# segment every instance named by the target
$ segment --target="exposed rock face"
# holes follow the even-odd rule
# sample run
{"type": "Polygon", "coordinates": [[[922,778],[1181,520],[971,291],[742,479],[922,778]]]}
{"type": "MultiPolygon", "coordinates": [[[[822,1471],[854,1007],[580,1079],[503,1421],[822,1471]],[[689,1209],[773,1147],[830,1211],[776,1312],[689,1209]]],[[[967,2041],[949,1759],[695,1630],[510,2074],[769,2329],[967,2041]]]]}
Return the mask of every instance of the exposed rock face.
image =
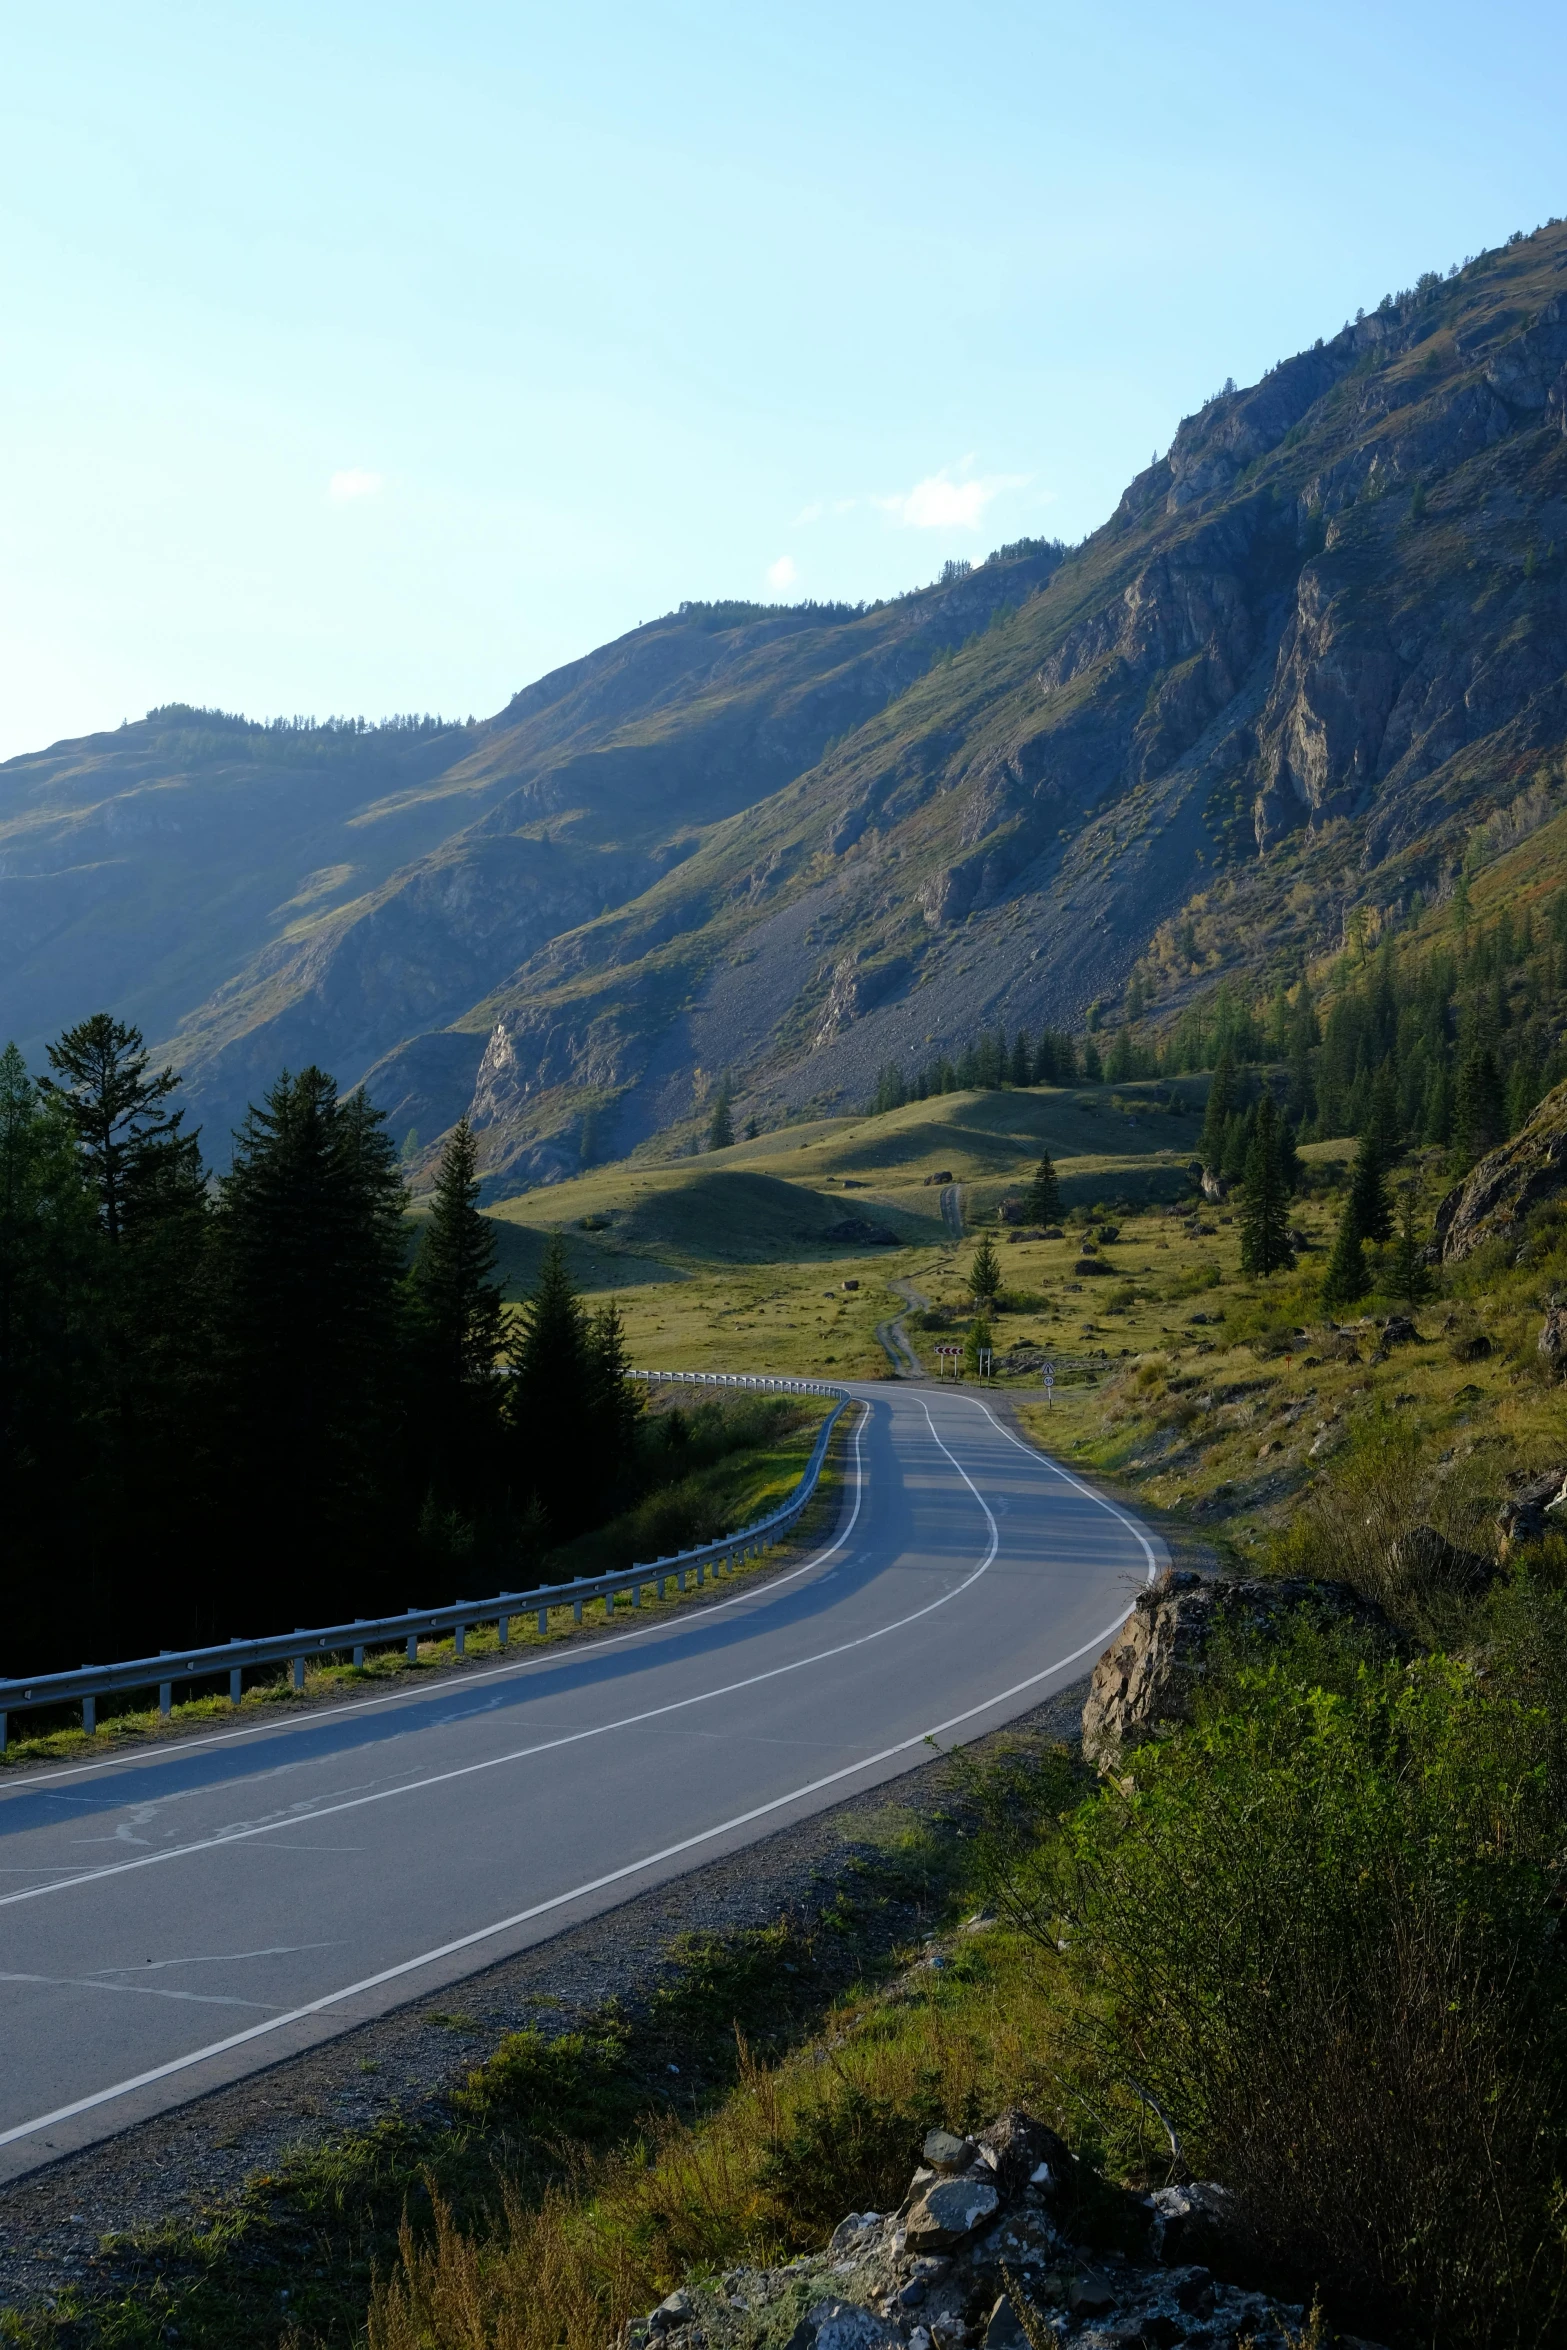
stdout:
{"type": "Polygon", "coordinates": [[[1560,1375],[1567,1367],[1567,1309],[1553,1303],[1548,1310],[1537,1340],[1537,1351],[1546,1363],[1560,1375]]]}
{"type": "Polygon", "coordinates": [[[1436,1231],[1445,1263],[1459,1262],[1490,1238],[1516,1239],[1529,1212],[1567,1190],[1567,1083],[1548,1094],[1516,1136],[1483,1159],[1443,1201],[1436,1216],[1436,1231]]]}
{"type": "Polygon", "coordinates": [[[1088,1760],[1101,1770],[1113,1770],[1132,1747],[1174,1729],[1190,1719],[1193,1693],[1204,1676],[1214,1636],[1267,1635],[1298,1610],[1391,1633],[1382,1612],[1345,1585],[1296,1579],[1212,1581],[1188,1570],[1170,1569],[1141,1593],[1120,1632],[1095,1667],[1083,1713],[1083,1749],[1088,1760]]]}
{"type": "MultiPolygon", "coordinates": [[[[1046,2126],[1014,2110],[970,2143],[937,2133],[973,2156],[960,2176],[942,2176],[922,2166],[897,2212],[852,2212],[837,2226],[824,2252],[773,2269],[736,2268],[717,2282],[687,2283],[626,2332],[621,2350],[875,2350],[1029,2350],[1021,2311],[1037,2339],[1046,2328],[1079,2350],[1249,2343],[1257,2350],[1281,2350],[1298,2335],[1305,2313],[1231,2280],[1247,2273],[1248,2253],[1227,2190],[1209,2181],[1120,2199],[1119,2238],[1141,2252],[1090,2252],[1084,2244],[1077,2166],[1065,2144],[1046,2126]],[[938,2197],[965,2223],[943,2231],[940,2250],[928,2250],[924,2214],[938,2197]]],[[[1373,2350],[1326,2330],[1321,2349],[1373,2350]]],[[[1097,2182],[1101,2215],[1117,2192],[1097,2182]]]]}

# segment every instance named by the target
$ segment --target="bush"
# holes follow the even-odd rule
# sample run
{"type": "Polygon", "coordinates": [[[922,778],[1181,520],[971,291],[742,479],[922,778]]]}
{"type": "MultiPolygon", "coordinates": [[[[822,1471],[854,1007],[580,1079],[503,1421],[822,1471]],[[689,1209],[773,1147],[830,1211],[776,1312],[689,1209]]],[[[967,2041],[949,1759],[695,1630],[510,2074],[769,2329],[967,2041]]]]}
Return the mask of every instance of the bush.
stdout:
{"type": "Polygon", "coordinates": [[[1470,1671],[1440,1658],[1412,1668],[1358,1666],[1342,1691],[1303,1685],[1287,1663],[1239,1671],[1229,1706],[1163,1746],[1138,1752],[1136,1783],[1105,1788],[1004,1869],[1010,1910],[1070,1996],[1079,2061],[1119,2162],[1146,2175],[1173,2130],[1187,2171],[1225,2180],[1258,2247],[1279,2276],[1417,2340],[1482,2346],[1544,2340],[1567,2298],[1559,2182],[1567,2152],[1567,1967],[1555,1919],[1559,1827],[1540,1713],[1509,1697],[1487,1697],[1470,1671]]]}

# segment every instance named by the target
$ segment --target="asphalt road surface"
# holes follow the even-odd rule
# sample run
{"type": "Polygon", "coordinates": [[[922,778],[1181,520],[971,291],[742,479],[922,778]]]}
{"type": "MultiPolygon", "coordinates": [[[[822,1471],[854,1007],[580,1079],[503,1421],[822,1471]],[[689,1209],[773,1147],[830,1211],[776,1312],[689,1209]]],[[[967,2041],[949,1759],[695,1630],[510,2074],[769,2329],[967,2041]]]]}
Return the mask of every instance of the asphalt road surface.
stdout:
{"type": "Polygon", "coordinates": [[[796,1569],[690,1615],[407,1690],[91,1763],[27,1771],[0,1789],[0,2179],[14,2176],[467,1975],[657,1882],[909,1768],[927,1737],[958,1744],[1037,1704],[1095,1658],[1164,1554],[1153,1536],[1011,1435],[976,1397],[887,1386],[864,1390],[837,1532],[796,1569]]]}

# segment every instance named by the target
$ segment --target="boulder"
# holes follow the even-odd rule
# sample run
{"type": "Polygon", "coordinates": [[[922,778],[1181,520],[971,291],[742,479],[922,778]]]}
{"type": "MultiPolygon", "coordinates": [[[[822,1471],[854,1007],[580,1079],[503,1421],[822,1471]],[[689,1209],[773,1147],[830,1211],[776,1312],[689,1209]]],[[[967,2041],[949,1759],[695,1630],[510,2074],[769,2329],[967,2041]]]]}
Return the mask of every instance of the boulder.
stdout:
{"type": "Polygon", "coordinates": [[[1440,1591],[1463,1596],[1475,1596],[1495,1578],[1496,1566],[1480,1554],[1456,1546],[1429,1525],[1420,1525],[1393,1543],[1388,1558],[1396,1581],[1412,1590],[1429,1592],[1440,1591]]]}
{"type": "Polygon", "coordinates": [[[1292,1615],[1306,1609],[1327,1620],[1354,1622],[1394,1640],[1393,1629],[1381,1611],[1345,1584],[1293,1578],[1217,1581],[1188,1570],[1170,1569],[1140,1593],[1124,1625],[1096,1665],[1081,1720],[1085,1757],[1103,1772],[1114,1769],[1128,1749],[1173,1730],[1190,1718],[1192,1695],[1205,1670],[1214,1634],[1264,1637],[1283,1629],[1292,1615]]]}
{"type": "Polygon", "coordinates": [[[998,2188],[987,2180],[962,2177],[942,2179],[926,2189],[911,2208],[905,2227],[908,2249],[920,2253],[938,2253],[952,2250],[995,2216],[1002,2202],[998,2188]]]}
{"type": "Polygon", "coordinates": [[[1514,1138],[1486,1156],[1442,1202],[1434,1222],[1444,1264],[1459,1262],[1492,1237],[1515,1240],[1529,1212],[1567,1189],[1567,1086],[1566,1082],[1549,1092],[1514,1138]]]}
{"type": "Polygon", "coordinates": [[[1224,1179],[1211,1170],[1204,1169],[1201,1178],[1201,1190],[1205,1199],[1217,1203],[1225,1201],[1228,1196],[1228,1186],[1224,1179]]]}
{"type": "Polygon", "coordinates": [[[1546,1365],[1559,1376],[1567,1372],[1567,1309],[1553,1302],[1548,1309],[1538,1337],[1537,1350],[1546,1365]]]}
{"type": "Polygon", "coordinates": [[[1388,1317],[1382,1328],[1381,1342],[1384,1347],[1391,1347],[1395,1345],[1420,1342],[1421,1335],[1412,1319],[1405,1316],[1388,1317]]]}
{"type": "Polygon", "coordinates": [[[1153,2248],[1158,2258],[1172,2267],[1200,2263],[1210,2268],[1221,2265],[1241,2247],[1241,2235],[1232,2194],[1215,2182],[1194,2182],[1186,2186],[1171,2186],[1149,2196],[1153,2248]]]}
{"type": "Polygon", "coordinates": [[[922,2146],[922,2161],[933,2169],[944,2173],[957,2174],[967,2169],[974,2161],[977,2150],[974,2140],[940,2129],[934,2129],[927,2134],[922,2146]]]}
{"type": "Polygon", "coordinates": [[[978,2156],[991,2170],[1002,2196],[1011,2199],[1031,2184],[1048,2193],[1064,2186],[1072,2175],[1074,2160],[1066,2144],[1055,2131],[1016,2108],[1007,2110],[978,2137],[978,2156]]]}

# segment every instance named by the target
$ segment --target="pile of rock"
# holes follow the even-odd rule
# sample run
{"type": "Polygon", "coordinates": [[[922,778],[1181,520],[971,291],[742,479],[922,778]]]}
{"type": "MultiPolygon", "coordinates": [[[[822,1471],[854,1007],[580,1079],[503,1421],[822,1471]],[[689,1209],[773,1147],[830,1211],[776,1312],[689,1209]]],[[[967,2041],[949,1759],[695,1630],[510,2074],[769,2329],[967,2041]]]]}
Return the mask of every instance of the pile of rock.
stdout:
{"type": "Polygon", "coordinates": [[[1181,2343],[1209,2350],[1288,2350],[1304,2329],[1304,2311],[1223,2279],[1214,2267],[1233,2272],[1235,2237],[1227,2192],[1211,2183],[1122,2198],[1114,2231],[1132,2252],[1088,2251],[1078,2239],[1082,2201],[1075,2159],[1058,2134],[1020,2111],[1010,2111],[972,2138],[937,2129],[928,2136],[905,2200],[894,2213],[856,2212],[843,2219],[824,2252],[772,2269],[736,2268],[716,2283],[686,2284],[628,2330],[620,2350],[884,2350],[1043,2350],[1051,2340],[1076,2350],[1171,2350],[1181,2343]]]}

